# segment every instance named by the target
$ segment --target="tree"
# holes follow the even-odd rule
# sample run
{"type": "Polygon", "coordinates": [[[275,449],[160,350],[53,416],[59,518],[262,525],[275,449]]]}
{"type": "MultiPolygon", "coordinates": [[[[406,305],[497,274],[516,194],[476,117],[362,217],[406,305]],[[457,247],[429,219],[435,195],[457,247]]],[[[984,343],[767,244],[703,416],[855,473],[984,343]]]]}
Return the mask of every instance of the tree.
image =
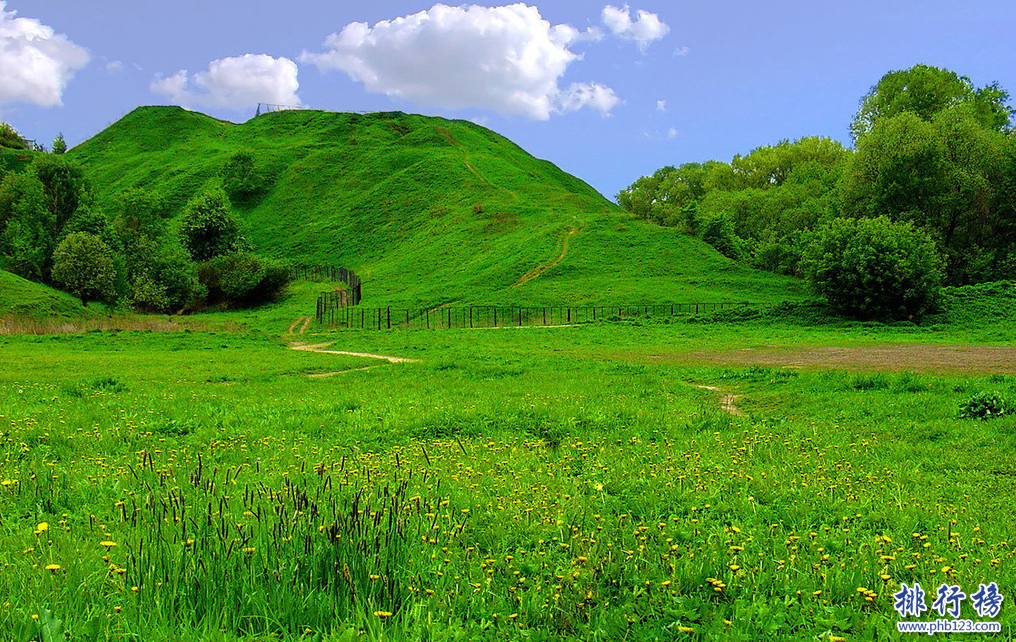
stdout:
{"type": "Polygon", "coordinates": [[[242,250],[247,246],[239,230],[238,223],[229,210],[228,199],[222,189],[212,189],[191,200],[186,206],[180,230],[182,245],[196,261],[206,261],[212,258],[242,250]]]}
{"type": "Polygon", "coordinates": [[[62,133],[59,133],[52,143],[52,152],[55,154],[64,154],[67,150],[67,145],[62,133]]]}
{"type": "Polygon", "coordinates": [[[1009,95],[994,82],[977,90],[969,78],[962,77],[951,71],[927,65],[919,64],[909,69],[888,72],[862,99],[860,107],[850,127],[852,136],[857,142],[872,130],[878,121],[905,113],[909,113],[924,121],[929,121],[940,111],[959,104],[969,104],[982,126],[999,131],[1008,125],[1013,112],[1007,105],[1009,95]]]}
{"type": "Polygon", "coordinates": [[[973,104],[961,103],[939,111],[928,122],[909,112],[881,119],[858,143],[857,151],[841,185],[841,207],[844,214],[855,216],[888,216],[894,220],[909,220],[927,229],[937,241],[946,257],[948,282],[954,285],[1007,277],[1001,261],[1014,237],[1009,231],[1011,216],[1006,210],[1003,187],[1007,180],[1014,143],[1012,136],[981,125],[973,104]]]}
{"type": "Polygon", "coordinates": [[[0,184],[0,254],[4,257],[7,268],[23,277],[37,281],[44,281],[49,278],[52,255],[55,245],[52,216],[48,208],[44,187],[35,175],[26,172],[7,175],[0,184]]]}
{"type": "Polygon", "coordinates": [[[864,319],[904,319],[918,317],[933,309],[939,299],[943,277],[943,262],[932,239],[922,230],[908,222],[898,223],[884,216],[876,218],[836,219],[816,230],[803,260],[804,273],[814,291],[827,299],[832,307],[847,315],[864,319]]]}
{"type": "Polygon", "coordinates": [[[64,157],[48,155],[39,157],[32,163],[31,171],[43,185],[47,200],[47,206],[52,215],[53,233],[58,236],[63,227],[75,214],[80,206],[89,204],[92,199],[91,188],[80,167],[75,163],[64,157]]]}
{"type": "Polygon", "coordinates": [[[97,237],[87,233],[71,233],[57,247],[53,256],[53,280],[80,299],[86,307],[89,300],[107,301],[113,296],[116,277],[113,253],[106,244],[97,237]]]}

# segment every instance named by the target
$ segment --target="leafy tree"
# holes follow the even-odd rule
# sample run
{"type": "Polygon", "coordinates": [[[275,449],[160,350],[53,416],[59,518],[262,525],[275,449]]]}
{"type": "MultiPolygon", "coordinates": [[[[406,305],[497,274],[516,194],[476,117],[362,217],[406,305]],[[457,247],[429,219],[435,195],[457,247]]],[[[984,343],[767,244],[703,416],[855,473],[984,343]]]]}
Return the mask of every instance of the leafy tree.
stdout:
{"type": "Polygon", "coordinates": [[[48,208],[44,187],[35,175],[30,173],[15,173],[6,176],[0,186],[0,252],[10,270],[30,280],[43,281],[48,279],[52,256],[55,245],[52,216],[48,208]]]}
{"type": "Polygon", "coordinates": [[[64,154],[67,150],[67,145],[62,133],[59,133],[52,143],[52,152],[55,154],[64,154]]]}
{"type": "Polygon", "coordinates": [[[821,167],[834,176],[840,172],[848,153],[839,142],[828,137],[804,137],[792,143],[786,140],[772,146],[765,146],[757,148],[744,157],[736,155],[731,163],[732,172],[736,178],[737,188],[770,188],[782,186],[796,170],[806,164],[810,164],[821,167]]]}
{"type": "Polygon", "coordinates": [[[969,78],[962,77],[951,71],[927,65],[919,64],[909,69],[888,72],[862,99],[861,105],[850,127],[854,140],[858,141],[872,130],[878,121],[905,113],[909,113],[924,121],[929,121],[939,112],[955,105],[965,103],[970,105],[975,116],[982,126],[999,131],[1008,125],[1013,111],[1007,106],[1008,94],[995,83],[976,89],[969,78]]]}
{"type": "Polygon", "coordinates": [[[1014,141],[1004,133],[982,126],[971,104],[958,104],[940,111],[929,121],[922,120],[915,114],[907,112],[880,120],[858,143],[857,152],[844,178],[841,191],[843,213],[854,216],[886,215],[895,220],[909,220],[928,229],[939,244],[948,261],[948,282],[958,284],[1001,278],[1000,258],[1014,239],[1011,232],[1003,233],[1010,225],[1002,189],[1006,183],[1014,141]]]}
{"type": "Polygon", "coordinates": [[[43,185],[47,200],[47,206],[52,216],[53,233],[56,237],[65,224],[73,217],[80,206],[89,204],[92,199],[91,188],[81,169],[77,164],[62,156],[47,155],[38,157],[33,163],[30,170],[40,181],[43,185]]]}
{"type": "Polygon", "coordinates": [[[71,233],[57,247],[53,256],[53,280],[80,299],[86,307],[89,300],[108,300],[113,296],[116,277],[113,253],[105,243],[96,236],[86,233],[71,233]]]}
{"type": "Polygon", "coordinates": [[[246,248],[246,242],[240,233],[238,223],[231,213],[226,195],[222,189],[212,189],[191,200],[185,209],[180,231],[182,245],[196,261],[206,261],[215,257],[239,251],[246,248]]]}
{"type": "Polygon", "coordinates": [[[186,256],[181,248],[167,247],[154,256],[137,272],[133,276],[131,283],[131,302],[134,307],[145,311],[165,313],[179,311],[196,304],[203,298],[206,291],[198,279],[198,266],[186,256]]]}
{"type": "Polygon", "coordinates": [[[828,300],[832,307],[845,314],[864,319],[902,319],[918,317],[932,309],[939,300],[943,275],[943,262],[932,239],[922,230],[907,222],[894,222],[884,217],[852,219],[844,218],[836,219],[816,230],[812,243],[807,249],[803,262],[804,272],[814,291],[828,300]]]}
{"type": "Polygon", "coordinates": [[[19,150],[29,150],[29,143],[20,135],[14,127],[6,123],[0,123],[0,148],[5,148],[19,150]]]}

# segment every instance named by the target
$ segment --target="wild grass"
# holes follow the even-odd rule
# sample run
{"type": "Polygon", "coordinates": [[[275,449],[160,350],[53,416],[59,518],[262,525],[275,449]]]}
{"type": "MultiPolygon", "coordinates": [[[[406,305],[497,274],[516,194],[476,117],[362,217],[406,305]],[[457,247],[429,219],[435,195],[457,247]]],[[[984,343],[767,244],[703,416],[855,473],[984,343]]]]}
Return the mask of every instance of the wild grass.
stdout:
{"type": "MultiPolygon", "coordinates": [[[[1016,584],[1012,563],[1011,453],[1016,437],[1012,416],[988,422],[958,418],[959,403],[979,391],[1013,392],[1005,377],[721,367],[653,361],[647,357],[666,350],[696,350],[705,338],[721,346],[800,340],[793,329],[695,325],[605,325],[513,332],[354,332],[312,336],[338,342],[337,347],[420,358],[316,381],[303,375],[316,369],[353,367],[367,360],[290,351],[267,333],[115,334],[4,338],[0,347],[0,583],[0,639],[24,641],[71,632],[72,639],[496,640],[815,639],[882,639],[896,635],[891,593],[916,581],[932,592],[942,581],[969,587],[995,580],[1004,595],[1016,584]],[[722,394],[736,394],[746,417],[733,417],[718,408],[722,394]]],[[[871,328],[812,330],[809,341],[866,343],[871,328]]],[[[1011,634],[1012,616],[1004,607],[999,618],[1011,634]]]]}

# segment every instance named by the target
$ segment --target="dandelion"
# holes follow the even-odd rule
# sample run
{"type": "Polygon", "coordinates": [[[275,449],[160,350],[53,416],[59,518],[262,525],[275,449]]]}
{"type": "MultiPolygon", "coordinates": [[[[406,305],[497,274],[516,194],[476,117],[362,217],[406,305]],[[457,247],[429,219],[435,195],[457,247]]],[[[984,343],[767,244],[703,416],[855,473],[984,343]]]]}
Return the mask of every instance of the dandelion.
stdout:
{"type": "Polygon", "coordinates": [[[49,571],[54,574],[62,568],[59,564],[50,564],[45,567],[45,570],[49,571]]]}
{"type": "Polygon", "coordinates": [[[380,610],[373,612],[373,615],[379,618],[387,618],[391,616],[392,616],[392,612],[391,612],[380,610]]]}
{"type": "Polygon", "coordinates": [[[36,526],[35,534],[39,534],[47,532],[49,529],[49,524],[46,522],[41,522],[36,526]]]}
{"type": "Polygon", "coordinates": [[[682,633],[694,633],[695,629],[691,627],[680,625],[677,628],[678,631],[682,633]]]}
{"type": "Polygon", "coordinates": [[[99,543],[101,547],[102,545],[107,551],[116,546],[118,545],[114,542],[110,541],[106,540],[108,541],[103,541],[99,543]]]}

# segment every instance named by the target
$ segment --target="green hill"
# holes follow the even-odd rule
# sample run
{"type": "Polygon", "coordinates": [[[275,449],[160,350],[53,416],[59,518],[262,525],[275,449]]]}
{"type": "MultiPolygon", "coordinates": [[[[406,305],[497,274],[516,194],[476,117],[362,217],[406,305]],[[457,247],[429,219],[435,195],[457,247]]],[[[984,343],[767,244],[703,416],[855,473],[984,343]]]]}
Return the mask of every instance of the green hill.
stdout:
{"type": "Polygon", "coordinates": [[[38,317],[61,316],[76,316],[86,312],[78,299],[68,294],[34,282],[26,280],[9,272],[0,270],[0,317],[5,315],[38,317]]]}
{"type": "Polygon", "coordinates": [[[697,239],[639,221],[616,207],[584,182],[533,156],[498,134],[470,122],[398,113],[351,114],[307,110],[275,111],[238,125],[174,107],[141,107],[68,153],[85,167],[97,190],[100,205],[119,189],[133,187],[160,188],[178,211],[192,195],[220,180],[220,170],[236,151],[250,151],[271,184],[261,199],[238,209],[248,237],[259,251],[303,263],[341,265],[356,270],[364,280],[364,304],[433,304],[453,301],[499,303],[589,303],[724,300],[774,301],[800,297],[798,281],[748,269],[728,260],[697,239]]]}

